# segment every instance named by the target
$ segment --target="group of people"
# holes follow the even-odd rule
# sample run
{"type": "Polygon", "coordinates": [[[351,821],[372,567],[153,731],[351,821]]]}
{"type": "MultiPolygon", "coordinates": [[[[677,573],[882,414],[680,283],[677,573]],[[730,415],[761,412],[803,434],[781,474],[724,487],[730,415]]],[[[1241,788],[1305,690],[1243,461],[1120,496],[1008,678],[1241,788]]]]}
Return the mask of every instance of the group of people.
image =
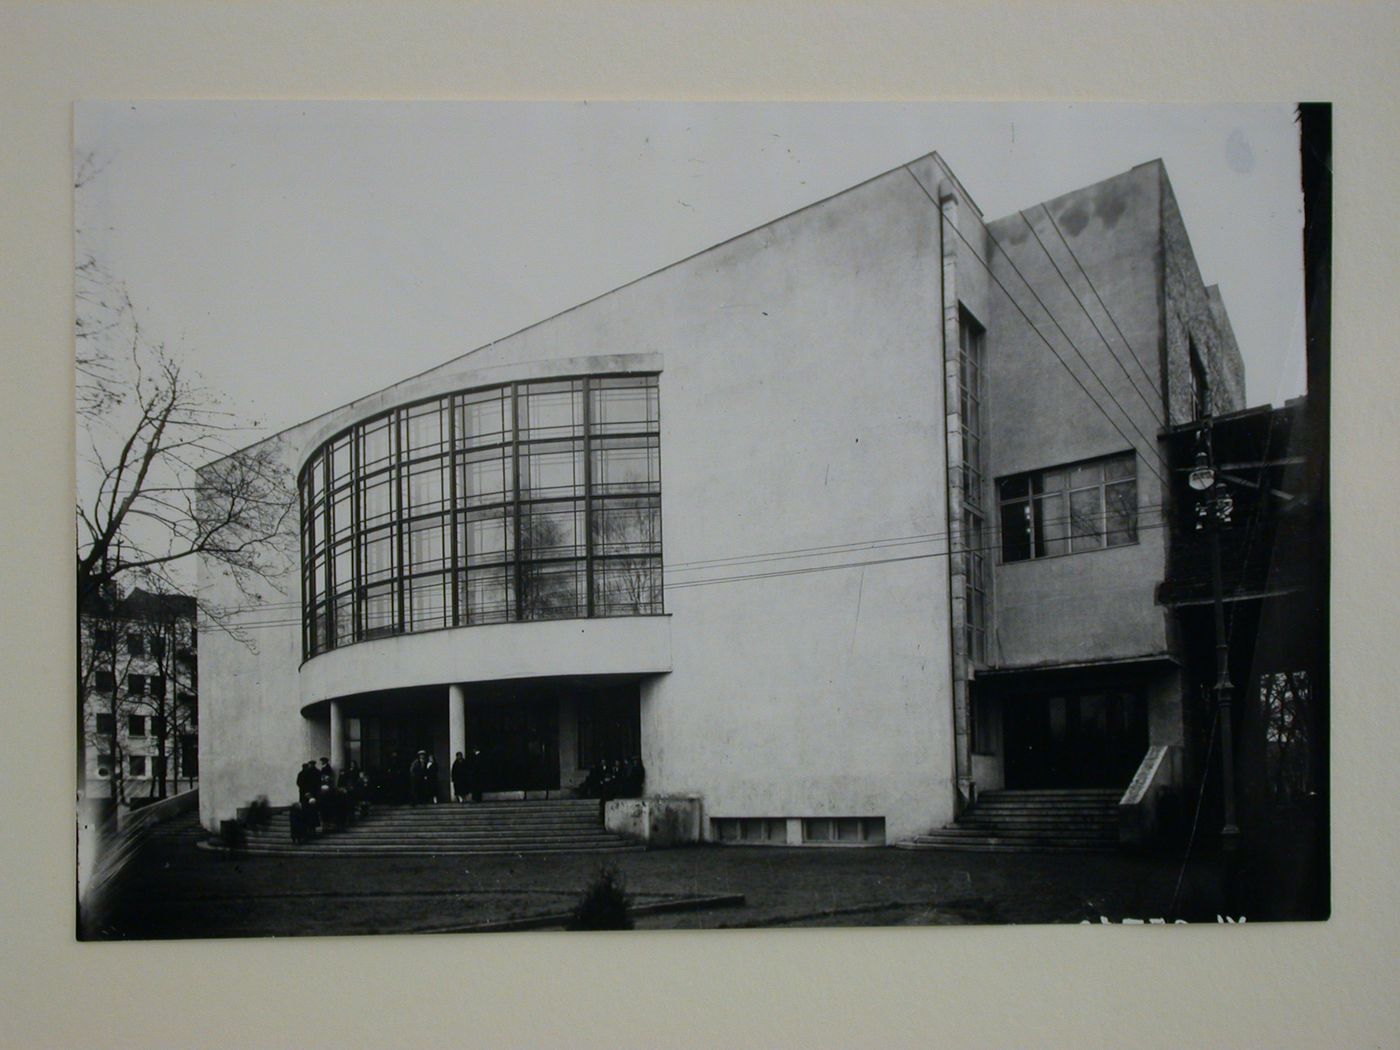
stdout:
{"type": "MultiPolygon", "coordinates": [[[[425,750],[420,750],[408,770],[411,805],[435,804],[441,801],[441,787],[438,777],[438,767],[431,753],[425,750]]],[[[475,802],[480,802],[482,798],[480,751],[473,750],[469,756],[460,751],[456,752],[450,771],[451,792],[458,802],[466,802],[469,798],[475,802]]]]}
{"type": "Polygon", "coordinates": [[[369,806],[367,797],[368,779],[353,761],[337,774],[327,757],[321,757],[319,769],[315,760],[305,762],[296,776],[298,800],[290,809],[290,826],[292,841],[303,844],[319,831],[344,830],[354,818],[366,816],[369,806]]]}

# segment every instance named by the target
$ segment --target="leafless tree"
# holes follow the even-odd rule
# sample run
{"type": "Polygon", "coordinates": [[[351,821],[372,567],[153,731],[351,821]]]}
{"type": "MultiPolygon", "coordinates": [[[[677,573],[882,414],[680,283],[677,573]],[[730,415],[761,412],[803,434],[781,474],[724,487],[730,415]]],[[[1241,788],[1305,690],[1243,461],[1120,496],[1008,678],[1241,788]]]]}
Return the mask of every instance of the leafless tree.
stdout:
{"type": "MultiPolygon", "coordinates": [[[[181,590],[180,570],[201,558],[222,564],[244,594],[256,600],[258,580],[287,570],[295,531],[283,528],[295,505],[292,479],[266,444],[240,450],[256,426],[230,410],[165,343],[148,335],[128,288],[82,246],[84,238],[80,228],[77,268],[76,338],[79,495],[76,505],[78,609],[88,607],[109,585],[141,583],[161,593],[181,590]]],[[[76,163],[75,192],[80,193],[103,169],[89,156],[76,163]]],[[[78,667],[80,783],[84,767],[81,707],[85,693],[83,669],[78,667]]],[[[200,609],[212,625],[240,633],[218,608],[200,609]]]]}

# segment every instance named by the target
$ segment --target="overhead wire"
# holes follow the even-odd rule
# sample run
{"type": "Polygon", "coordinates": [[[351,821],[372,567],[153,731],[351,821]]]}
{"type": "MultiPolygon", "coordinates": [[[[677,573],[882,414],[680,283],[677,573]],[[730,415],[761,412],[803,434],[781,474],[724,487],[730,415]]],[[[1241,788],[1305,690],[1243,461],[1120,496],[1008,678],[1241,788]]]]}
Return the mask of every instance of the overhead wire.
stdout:
{"type": "Polygon", "coordinates": [[[1058,223],[1043,202],[1040,206],[1046,215],[1070,257],[1089,286],[1099,304],[1120,338],[1129,351],[1129,355],[1155,394],[1162,394],[1156,382],[1146,370],[1130,342],[1122,330],[1112,312],[1104,302],[1095,285],[1068,241],[1058,223]]]}
{"type": "MultiPolygon", "coordinates": [[[[1084,302],[1056,261],[1023,209],[1019,214],[1046,257],[1104,345],[1106,350],[1122,372],[1124,377],[1150,412],[1155,423],[1162,425],[1165,421],[1162,415],[1162,405],[1153,403],[1143,392],[1118,356],[1084,302]]],[[[1099,293],[1081,267],[1081,272],[1097,298],[1099,293]]],[[[1127,352],[1136,359],[1130,344],[1127,352]]]]}
{"type": "MultiPolygon", "coordinates": [[[[955,223],[947,221],[938,203],[919,179],[906,167],[906,172],[939,212],[941,224],[951,229],[1035,334],[1114,429],[1133,449],[1138,449],[1138,443],[1125,432],[1031,318],[988,263],[972,245],[955,223]]],[[[1165,466],[1155,442],[1141,431],[1107,386],[1035,291],[1000,242],[987,230],[987,235],[1055,326],[1127,421],[1143,440],[1152,457],[1165,466]]],[[[1143,462],[1164,486],[1167,481],[1145,455],[1143,462]]]]}
{"type": "MultiPolygon", "coordinates": [[[[965,553],[990,553],[1001,549],[1001,542],[974,547],[962,547],[884,558],[865,559],[831,564],[823,564],[736,575],[707,577],[694,580],[668,581],[663,585],[665,590],[678,590],[717,584],[776,578],[839,570],[938,558],[965,553]]],[[[284,628],[301,624],[300,617],[288,619],[268,620],[241,624],[240,629],[284,628]]],[[[1164,520],[1154,523],[1137,523],[1136,530],[1137,534],[1165,529],[1169,523],[1164,520]]],[[[1057,519],[1061,524],[1071,519],[1057,519]]],[[[1093,549],[1114,549],[1101,547],[1093,549]]],[[[1059,537],[1067,540],[1071,537],[1059,537]]]]}

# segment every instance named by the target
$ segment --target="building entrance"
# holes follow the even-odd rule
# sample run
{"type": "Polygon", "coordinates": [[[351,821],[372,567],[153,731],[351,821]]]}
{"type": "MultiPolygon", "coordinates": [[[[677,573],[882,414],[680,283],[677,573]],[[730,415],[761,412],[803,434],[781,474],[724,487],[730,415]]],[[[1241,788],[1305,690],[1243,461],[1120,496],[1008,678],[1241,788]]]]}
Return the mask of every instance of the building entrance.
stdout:
{"type": "Polygon", "coordinates": [[[510,702],[467,705],[467,745],[478,752],[480,790],[487,791],[550,790],[560,788],[558,698],[522,699],[510,702]]]}
{"type": "Polygon", "coordinates": [[[346,759],[357,764],[368,778],[370,795],[373,800],[395,804],[408,803],[410,794],[409,769],[419,749],[433,751],[432,723],[427,716],[416,714],[374,714],[348,717],[346,721],[346,759]]]}
{"type": "Polygon", "coordinates": [[[1128,785],[1148,746],[1147,706],[1143,698],[1130,692],[1106,691],[1071,694],[1007,697],[1003,705],[1006,787],[1014,789],[1049,788],[1116,788],[1128,785]]]}

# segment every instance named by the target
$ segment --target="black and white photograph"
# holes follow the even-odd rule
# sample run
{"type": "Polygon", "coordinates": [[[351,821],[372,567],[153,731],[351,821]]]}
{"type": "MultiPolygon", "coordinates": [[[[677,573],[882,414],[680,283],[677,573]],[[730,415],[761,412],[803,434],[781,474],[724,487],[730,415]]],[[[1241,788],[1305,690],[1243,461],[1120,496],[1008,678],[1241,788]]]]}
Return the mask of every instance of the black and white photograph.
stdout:
{"type": "Polygon", "coordinates": [[[88,941],[482,932],[1044,924],[1244,925],[1329,919],[1332,903],[1329,803],[1329,426],[1332,107],[1326,104],[109,101],[74,105],[77,938],[88,941]]]}

